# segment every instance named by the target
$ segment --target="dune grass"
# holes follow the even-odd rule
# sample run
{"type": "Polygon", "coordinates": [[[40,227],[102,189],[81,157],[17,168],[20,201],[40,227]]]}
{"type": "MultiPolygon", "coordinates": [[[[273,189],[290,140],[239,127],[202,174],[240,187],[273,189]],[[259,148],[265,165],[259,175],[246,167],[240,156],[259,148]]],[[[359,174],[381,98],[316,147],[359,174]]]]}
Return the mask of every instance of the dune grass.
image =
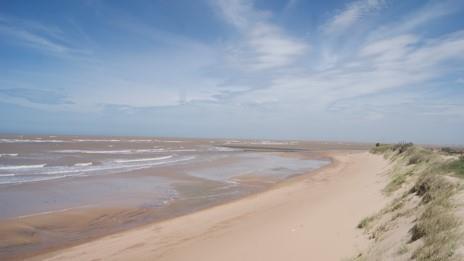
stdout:
{"type": "Polygon", "coordinates": [[[448,172],[454,173],[457,176],[464,178],[464,156],[462,155],[456,160],[454,160],[445,164],[444,163],[443,169],[448,172]]]}
{"type": "Polygon", "coordinates": [[[411,241],[422,239],[423,243],[413,254],[416,260],[424,261],[432,260],[436,261],[445,260],[452,260],[460,235],[457,228],[460,224],[460,222],[453,212],[453,204],[451,198],[456,192],[458,188],[456,184],[448,180],[443,176],[436,175],[428,173],[418,181],[411,192],[421,196],[424,206],[424,210],[417,220],[411,231],[411,241]]]}
{"type": "Polygon", "coordinates": [[[421,242],[410,251],[408,245],[399,246],[399,251],[402,255],[409,251],[412,260],[425,261],[443,261],[460,260],[456,251],[462,238],[460,226],[461,222],[455,212],[456,207],[453,198],[461,188],[462,180],[457,178],[464,178],[464,155],[457,158],[455,150],[434,150],[414,145],[410,143],[400,143],[395,145],[383,144],[377,144],[370,152],[377,154],[382,154],[393,162],[390,181],[383,191],[389,195],[401,188],[406,189],[405,193],[395,199],[377,215],[363,219],[358,225],[358,228],[368,229],[372,226],[371,237],[377,239],[377,234],[384,233],[389,227],[389,223],[382,223],[376,226],[372,225],[376,219],[380,220],[383,215],[389,213],[393,215],[392,221],[400,215],[399,209],[403,208],[403,199],[408,195],[414,195],[420,198],[420,203],[411,211],[417,217],[409,231],[409,242],[421,242]]]}
{"type": "Polygon", "coordinates": [[[357,228],[362,229],[368,227],[369,223],[374,219],[374,216],[370,216],[368,217],[367,217],[361,220],[361,221],[357,226],[357,228]]]}

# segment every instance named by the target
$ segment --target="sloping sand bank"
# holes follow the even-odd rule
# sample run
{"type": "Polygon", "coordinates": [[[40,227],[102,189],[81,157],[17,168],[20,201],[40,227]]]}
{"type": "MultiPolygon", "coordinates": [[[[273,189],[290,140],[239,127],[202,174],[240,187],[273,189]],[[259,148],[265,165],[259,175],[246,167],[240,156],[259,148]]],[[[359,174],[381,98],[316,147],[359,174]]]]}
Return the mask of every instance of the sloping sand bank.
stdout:
{"type": "Polygon", "coordinates": [[[66,249],[33,258],[33,260],[268,260],[337,260],[355,255],[367,245],[367,241],[356,227],[361,219],[381,209],[387,200],[382,196],[381,189],[385,186],[386,176],[382,174],[388,167],[388,162],[381,156],[372,155],[367,152],[332,152],[328,155],[334,159],[334,163],[314,173],[296,178],[283,183],[271,190],[240,200],[163,222],[145,226],[66,249]]]}

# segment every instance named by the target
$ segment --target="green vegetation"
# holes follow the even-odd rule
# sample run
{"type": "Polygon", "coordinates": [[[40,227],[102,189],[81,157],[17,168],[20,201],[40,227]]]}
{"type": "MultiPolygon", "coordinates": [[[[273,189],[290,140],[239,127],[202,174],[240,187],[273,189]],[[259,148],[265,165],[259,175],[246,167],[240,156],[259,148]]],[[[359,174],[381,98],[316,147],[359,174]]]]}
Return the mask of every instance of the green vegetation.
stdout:
{"type": "Polygon", "coordinates": [[[390,180],[384,190],[387,195],[396,194],[392,202],[376,215],[364,219],[358,224],[358,228],[364,229],[370,233],[370,238],[378,239],[391,228],[396,226],[391,223],[406,214],[413,214],[409,233],[409,238],[402,244],[398,246],[396,254],[401,255],[408,254],[412,260],[427,261],[441,261],[460,260],[456,251],[462,236],[460,227],[462,223],[456,215],[456,206],[453,199],[461,189],[464,176],[464,156],[455,156],[460,152],[454,149],[446,149],[434,150],[403,142],[393,145],[377,143],[375,147],[371,149],[372,153],[381,154],[390,159],[393,163],[390,175],[390,180]],[[411,198],[420,198],[405,207],[411,198]]]}
{"type": "Polygon", "coordinates": [[[399,189],[403,184],[406,180],[408,175],[410,175],[411,172],[406,172],[408,173],[399,173],[395,175],[394,176],[390,181],[388,185],[385,187],[384,192],[387,192],[385,193],[390,194],[395,191],[399,189]]]}
{"type": "Polygon", "coordinates": [[[376,146],[371,149],[371,152],[375,154],[382,154],[391,149],[391,145],[387,144],[383,144],[377,143],[376,146]]]}
{"type": "Polygon", "coordinates": [[[443,169],[447,171],[448,172],[454,173],[456,175],[464,178],[464,156],[460,156],[459,159],[449,162],[443,166],[443,169]]]}
{"type": "Polygon", "coordinates": [[[368,217],[367,217],[362,220],[361,221],[357,226],[357,228],[362,229],[362,228],[366,228],[369,225],[370,221],[371,221],[375,218],[372,216],[368,217]]]}
{"type": "Polygon", "coordinates": [[[464,149],[462,148],[454,148],[448,147],[445,147],[441,148],[441,151],[448,154],[459,154],[464,155],[464,149]]]}

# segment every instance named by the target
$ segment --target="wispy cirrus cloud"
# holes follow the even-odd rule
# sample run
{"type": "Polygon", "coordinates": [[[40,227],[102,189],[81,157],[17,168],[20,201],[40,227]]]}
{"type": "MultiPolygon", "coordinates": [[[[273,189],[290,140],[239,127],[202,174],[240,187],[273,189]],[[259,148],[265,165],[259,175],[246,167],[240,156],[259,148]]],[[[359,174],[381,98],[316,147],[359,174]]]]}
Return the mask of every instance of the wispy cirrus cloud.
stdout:
{"type": "Polygon", "coordinates": [[[240,38],[238,42],[230,43],[228,50],[229,55],[228,60],[236,66],[253,70],[262,70],[279,68],[290,65],[303,55],[307,53],[310,49],[309,43],[303,41],[289,36],[280,28],[268,20],[272,13],[254,10],[253,1],[243,0],[221,0],[214,3],[219,10],[219,14],[226,22],[235,27],[240,34],[240,38]]]}
{"type": "Polygon", "coordinates": [[[63,31],[57,27],[52,25],[45,25],[36,21],[32,21],[6,16],[0,14],[0,34],[5,42],[15,45],[20,45],[24,46],[49,54],[61,56],[80,55],[87,54],[88,52],[82,49],[74,48],[67,39],[63,31]]]}
{"type": "Polygon", "coordinates": [[[347,29],[354,25],[361,20],[366,16],[370,15],[370,13],[374,12],[379,10],[385,6],[385,0],[357,0],[346,5],[346,7],[342,9],[334,16],[322,27],[324,32],[328,34],[336,34],[342,32],[346,32],[347,29]]]}
{"type": "MultiPolygon", "coordinates": [[[[380,97],[386,92],[397,92],[400,97],[405,89],[409,90],[414,89],[418,95],[428,88],[437,85],[437,80],[464,71],[464,31],[460,31],[446,34],[433,38],[425,38],[411,31],[409,34],[395,35],[376,41],[366,40],[361,42],[353,52],[351,56],[331,67],[324,70],[314,70],[308,69],[295,73],[290,72],[284,75],[275,76],[268,88],[253,90],[244,94],[239,98],[248,102],[261,104],[272,103],[286,103],[298,107],[321,112],[332,111],[333,105],[342,102],[352,106],[345,106],[343,110],[338,110],[338,113],[353,111],[363,103],[371,104],[369,108],[375,110],[375,103],[368,100],[380,97]]],[[[413,100],[392,99],[388,105],[420,101],[419,97],[413,100]]],[[[456,102],[449,106],[454,111],[464,111],[464,102],[456,102]]],[[[426,102],[422,107],[433,106],[427,111],[433,111],[439,107],[426,102]]],[[[375,118],[380,119],[380,114],[385,111],[381,109],[382,105],[378,104],[379,109],[375,118]]],[[[449,116],[449,110],[441,110],[441,112],[449,116]]],[[[420,108],[417,105],[410,108],[420,108]]],[[[439,115],[440,109],[435,111],[439,115]]],[[[361,113],[358,109],[355,113],[361,113]]]]}
{"type": "Polygon", "coordinates": [[[411,10],[411,12],[395,21],[390,21],[385,24],[380,24],[371,32],[369,34],[369,39],[378,39],[391,37],[397,35],[406,34],[416,30],[419,28],[427,26],[436,21],[450,16],[461,11],[464,6],[464,2],[457,0],[443,0],[441,1],[430,1],[424,2],[424,5],[417,9],[411,10]]]}
{"type": "Polygon", "coordinates": [[[70,97],[61,90],[60,90],[29,88],[4,88],[0,89],[0,104],[7,104],[11,106],[18,106],[39,111],[43,114],[54,113],[61,113],[64,111],[74,111],[79,105],[74,104],[70,99],[70,97]]]}

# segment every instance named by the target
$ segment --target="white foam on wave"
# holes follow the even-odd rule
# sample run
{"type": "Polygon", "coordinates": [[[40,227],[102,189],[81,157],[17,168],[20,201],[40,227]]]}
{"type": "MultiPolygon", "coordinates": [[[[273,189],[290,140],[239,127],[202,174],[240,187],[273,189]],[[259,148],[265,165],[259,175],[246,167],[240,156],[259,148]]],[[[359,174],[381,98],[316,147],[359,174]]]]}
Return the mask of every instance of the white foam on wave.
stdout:
{"type": "Polygon", "coordinates": [[[238,140],[228,140],[224,143],[227,144],[242,143],[238,140]]]}
{"type": "Polygon", "coordinates": [[[226,152],[241,151],[241,149],[231,148],[227,147],[216,146],[209,148],[208,151],[215,151],[222,152],[226,152]]]}
{"type": "Polygon", "coordinates": [[[137,169],[148,168],[154,166],[168,164],[176,163],[181,162],[188,161],[192,160],[196,158],[195,156],[189,156],[191,157],[186,157],[174,160],[163,161],[149,162],[148,162],[145,164],[138,165],[134,168],[131,169],[137,169]]]}
{"type": "Polygon", "coordinates": [[[162,160],[172,158],[172,155],[168,155],[170,156],[143,159],[125,160],[121,160],[109,161],[108,165],[104,165],[84,167],[74,167],[63,169],[55,169],[49,170],[45,172],[38,173],[44,175],[52,175],[72,173],[83,173],[99,171],[114,171],[125,170],[127,171],[141,169],[159,165],[180,162],[193,159],[194,157],[183,158],[175,160],[161,161],[162,160]],[[118,164],[111,164],[112,161],[118,164]]]}
{"type": "Polygon", "coordinates": [[[18,153],[2,153],[1,155],[0,153],[0,157],[6,157],[4,156],[10,157],[14,157],[18,156],[18,153]]]}
{"type": "Polygon", "coordinates": [[[119,142],[122,140],[116,139],[74,139],[71,141],[78,142],[119,142]]]}
{"type": "Polygon", "coordinates": [[[74,164],[74,166],[79,167],[84,167],[93,165],[93,163],[91,162],[86,162],[84,163],[78,163],[74,164]]]}
{"type": "Polygon", "coordinates": [[[0,143],[56,143],[67,142],[63,140],[58,140],[52,139],[54,140],[35,139],[7,139],[3,138],[5,139],[0,139],[0,143]]]}
{"type": "Polygon", "coordinates": [[[57,150],[53,152],[62,153],[74,153],[93,154],[129,154],[133,153],[133,150],[57,150]]]}
{"type": "Polygon", "coordinates": [[[225,142],[226,146],[228,144],[241,144],[260,145],[295,145],[299,143],[296,141],[274,141],[270,140],[254,141],[245,141],[233,140],[229,140],[225,142]]]}
{"type": "Polygon", "coordinates": [[[5,181],[0,180],[0,184],[18,184],[38,182],[47,181],[76,176],[74,175],[65,175],[55,176],[51,176],[43,177],[45,176],[30,177],[26,180],[24,177],[16,175],[15,174],[15,178],[22,178],[14,181],[8,180],[3,180],[5,181]]]}
{"type": "Polygon", "coordinates": [[[6,177],[1,179],[0,180],[0,184],[16,184],[52,180],[71,177],[88,176],[88,173],[103,174],[108,174],[124,172],[144,169],[162,165],[178,163],[191,160],[195,158],[195,156],[185,157],[180,157],[174,160],[172,155],[171,155],[161,157],[137,159],[119,160],[119,163],[112,160],[105,161],[100,165],[95,165],[91,162],[77,163],[72,166],[47,166],[45,164],[14,166],[8,166],[0,165],[0,170],[15,170],[19,172],[14,174],[6,173],[0,174],[0,177],[6,177]]]}
{"type": "Polygon", "coordinates": [[[56,150],[53,152],[60,153],[73,153],[92,154],[126,154],[147,153],[154,153],[163,152],[166,150],[161,148],[156,148],[154,149],[135,149],[131,150],[127,149],[128,150],[56,150]]]}
{"type": "Polygon", "coordinates": [[[118,172],[122,170],[128,171],[147,168],[165,164],[169,164],[191,160],[195,158],[194,156],[190,157],[182,158],[175,160],[161,161],[159,160],[168,159],[172,157],[172,155],[163,157],[142,159],[112,161],[118,164],[112,164],[95,166],[87,167],[69,167],[65,169],[56,168],[42,172],[36,174],[45,175],[53,175],[62,174],[77,173],[73,175],[62,176],[60,177],[77,176],[82,176],[84,173],[100,171],[114,171],[118,172]]]}
{"type": "Polygon", "coordinates": [[[294,143],[289,142],[274,141],[264,140],[262,141],[259,141],[245,142],[245,144],[260,145],[290,145],[294,143]]]}
{"type": "Polygon", "coordinates": [[[93,167],[87,168],[77,167],[66,168],[60,167],[56,167],[50,170],[45,171],[45,172],[38,173],[36,174],[43,175],[55,175],[59,174],[76,173],[76,174],[69,176],[76,176],[80,174],[78,173],[84,173],[89,172],[100,171],[111,170],[115,168],[112,166],[99,166],[97,167],[93,167]]]}
{"type": "Polygon", "coordinates": [[[0,170],[12,170],[27,169],[42,168],[47,164],[36,164],[34,165],[14,165],[4,166],[0,166],[0,170]]]}
{"type": "Polygon", "coordinates": [[[152,142],[152,140],[150,139],[130,139],[132,140],[128,140],[128,142],[136,142],[134,143],[141,142],[152,142]]]}
{"type": "Polygon", "coordinates": [[[169,155],[167,156],[151,158],[132,159],[120,160],[115,160],[115,162],[120,163],[126,163],[137,162],[154,161],[169,159],[173,157],[173,155],[169,155]]]}
{"type": "Polygon", "coordinates": [[[153,149],[141,149],[133,150],[133,152],[138,153],[150,153],[163,152],[166,150],[161,148],[160,148],[157,148],[153,149]]]}

